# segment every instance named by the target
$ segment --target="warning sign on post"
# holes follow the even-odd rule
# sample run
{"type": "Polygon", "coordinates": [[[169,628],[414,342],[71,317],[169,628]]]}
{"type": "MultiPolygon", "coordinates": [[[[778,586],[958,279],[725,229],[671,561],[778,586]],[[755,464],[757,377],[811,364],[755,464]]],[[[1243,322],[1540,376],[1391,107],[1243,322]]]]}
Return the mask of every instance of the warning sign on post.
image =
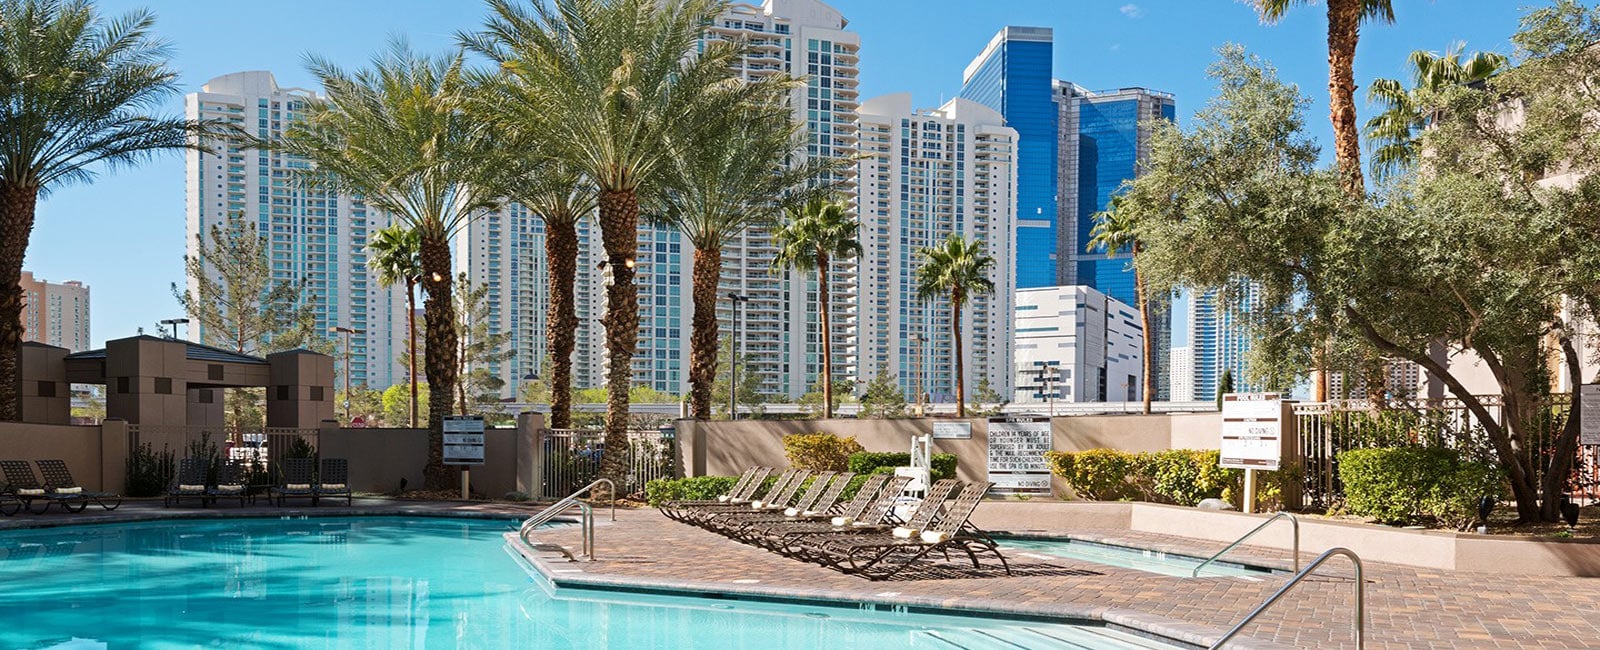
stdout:
{"type": "Polygon", "coordinates": [[[1245,469],[1278,470],[1281,458],[1282,412],[1282,395],[1278,393],[1230,393],[1223,396],[1220,453],[1220,467],[1245,469]]]}
{"type": "Polygon", "coordinates": [[[1051,421],[1049,417],[998,417],[988,419],[988,473],[994,492],[1013,494],[1049,494],[1051,490],[1050,472],[1044,454],[1052,449],[1051,421]]]}
{"type": "Polygon", "coordinates": [[[485,424],[482,416],[445,416],[443,423],[443,462],[447,465],[484,465],[484,436],[485,424]]]}

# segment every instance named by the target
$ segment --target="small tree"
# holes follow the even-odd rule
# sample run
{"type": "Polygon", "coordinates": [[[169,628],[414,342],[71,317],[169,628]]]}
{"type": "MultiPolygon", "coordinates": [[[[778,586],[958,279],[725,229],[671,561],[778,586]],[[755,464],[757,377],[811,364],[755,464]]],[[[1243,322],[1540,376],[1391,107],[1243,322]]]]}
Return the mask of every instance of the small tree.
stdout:
{"type": "MultiPolygon", "coordinates": [[[[398,426],[402,423],[409,421],[409,414],[411,410],[410,391],[408,385],[396,384],[383,391],[381,397],[383,419],[387,426],[398,426]]],[[[429,406],[428,384],[419,384],[417,388],[420,396],[420,401],[416,403],[420,418],[426,419],[429,406]]]]}
{"type": "Polygon", "coordinates": [[[499,393],[506,383],[499,375],[499,365],[515,357],[515,350],[505,349],[511,335],[508,331],[496,332],[491,325],[495,320],[495,314],[487,299],[489,286],[485,284],[474,284],[464,271],[457,276],[456,309],[459,351],[456,355],[458,366],[457,402],[458,412],[464,414],[483,414],[498,411],[499,393]]]}
{"type": "Polygon", "coordinates": [[[1217,408],[1220,412],[1223,402],[1223,395],[1235,392],[1235,385],[1231,369],[1225,369],[1222,372],[1216,390],[1215,399],[1217,408]]]}
{"type": "MultiPolygon", "coordinates": [[[[736,380],[738,385],[737,404],[743,407],[754,406],[768,402],[771,396],[762,393],[760,376],[751,371],[749,357],[740,354],[736,380]]],[[[711,395],[712,405],[726,416],[728,401],[728,373],[722,372],[713,384],[711,395]]],[[[717,366],[728,367],[729,362],[730,346],[724,345],[717,366]]]]}
{"type": "Polygon", "coordinates": [[[906,413],[906,404],[905,393],[896,380],[896,376],[888,372],[887,364],[880,363],[872,381],[868,383],[862,402],[861,417],[895,418],[904,417],[906,413]]]}
{"type": "Polygon", "coordinates": [[[832,417],[828,414],[827,395],[838,396],[835,403],[852,403],[856,401],[853,395],[855,382],[848,379],[836,379],[831,386],[831,391],[826,393],[820,377],[810,385],[809,390],[796,401],[810,417],[832,417]]]}

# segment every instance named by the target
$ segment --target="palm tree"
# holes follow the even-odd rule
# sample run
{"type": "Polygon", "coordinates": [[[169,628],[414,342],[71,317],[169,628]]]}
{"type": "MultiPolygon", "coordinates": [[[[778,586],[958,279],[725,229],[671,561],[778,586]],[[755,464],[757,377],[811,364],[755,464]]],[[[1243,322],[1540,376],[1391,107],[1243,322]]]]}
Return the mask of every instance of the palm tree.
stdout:
{"type": "Polygon", "coordinates": [[[623,479],[629,412],[628,400],[639,319],[634,265],[638,246],[640,189],[655,187],[672,151],[724,127],[748,98],[762,94],[765,81],[739,83],[734,71],[746,51],[742,43],[699,40],[706,25],[712,24],[726,3],[718,0],[563,0],[553,3],[538,1],[526,9],[512,0],[489,0],[490,15],[481,33],[459,36],[467,46],[497,62],[510,78],[518,100],[503,106],[518,138],[537,143],[542,154],[564,161],[596,184],[602,238],[612,276],[604,321],[608,358],[606,431],[601,476],[615,480],[623,479]]]}
{"type": "Polygon", "coordinates": [[[958,417],[965,417],[964,362],[961,320],[963,307],[972,294],[993,292],[995,286],[989,276],[995,260],[984,252],[984,243],[980,240],[969,240],[956,233],[951,233],[942,245],[919,250],[922,263],[916,270],[917,293],[921,299],[931,301],[948,298],[951,309],[953,349],[956,370],[955,383],[955,396],[958,417]]]}
{"type": "Polygon", "coordinates": [[[462,74],[463,56],[430,57],[415,54],[402,42],[396,42],[367,68],[350,74],[324,59],[311,57],[308,67],[326,89],[327,99],[308,103],[305,119],[291,126],[274,146],[315,163],[301,176],[304,182],[359,196],[369,205],[390,212],[399,223],[417,232],[425,302],[424,368],[429,386],[430,453],[425,477],[429,487],[440,488],[450,484],[442,462],[442,418],[450,412],[457,378],[458,337],[453,305],[450,239],[478,214],[495,206],[492,198],[474,187],[491,149],[490,132],[469,120],[463,110],[469,90],[462,74]]]}
{"type": "Polygon", "coordinates": [[[417,427],[418,397],[418,384],[415,364],[417,353],[416,345],[415,310],[416,287],[423,275],[420,256],[420,238],[416,230],[399,226],[392,226],[377,231],[368,246],[373,255],[367,265],[378,274],[378,283],[385,288],[404,283],[406,291],[407,307],[408,354],[407,359],[410,396],[409,411],[409,427],[417,427]]]}
{"type": "Polygon", "coordinates": [[[0,288],[0,421],[19,418],[17,377],[23,301],[18,284],[35,217],[38,198],[64,185],[93,180],[95,169],[135,165],[158,153],[200,146],[198,136],[221,135],[232,132],[219,122],[197,122],[155,114],[177,91],[177,73],[168,66],[170,48],[151,33],[155,18],[147,11],[136,11],[107,20],[86,0],[0,0],[0,288]]]}
{"type": "Polygon", "coordinates": [[[1421,108],[1419,94],[1439,90],[1450,86],[1474,83],[1487,79],[1505,68],[1508,62],[1505,56],[1491,52],[1475,52],[1463,59],[1463,43],[1455,43],[1442,55],[1430,51],[1416,50],[1407,58],[1412,68],[1412,86],[1407,88],[1398,80],[1383,78],[1374,80],[1368,92],[1368,99],[1381,105],[1384,111],[1365,123],[1366,135],[1372,148],[1372,170],[1381,179],[1410,167],[1417,159],[1420,133],[1430,117],[1421,108]]]}
{"type": "MultiPolygon", "coordinates": [[[[1357,122],[1353,68],[1361,23],[1374,20],[1392,24],[1395,18],[1391,0],[1325,0],[1327,6],[1330,116],[1335,136],[1335,158],[1346,192],[1353,196],[1361,196],[1365,194],[1360,162],[1360,129],[1357,122]]],[[[1261,17],[1266,23],[1281,20],[1292,4],[1309,3],[1309,0],[1254,0],[1261,17]]]]}
{"type": "Polygon", "coordinates": [[[845,203],[815,197],[803,204],[788,207],[788,223],[773,236],[779,252],[772,262],[773,269],[793,268],[799,271],[813,270],[817,273],[820,328],[822,347],[822,387],[825,418],[832,418],[834,406],[830,312],[831,298],[829,282],[832,260],[847,259],[860,255],[859,224],[849,213],[845,203]]]}
{"type": "Polygon", "coordinates": [[[1112,197],[1106,210],[1095,215],[1096,222],[1091,230],[1088,251],[1103,250],[1110,258],[1124,251],[1130,254],[1129,266],[1133,269],[1135,297],[1140,314],[1143,337],[1143,413],[1147,415],[1152,412],[1152,400],[1155,393],[1153,347],[1153,337],[1150,325],[1149,307],[1145,284],[1137,266],[1137,259],[1144,246],[1138,231],[1138,220],[1120,195],[1112,197]]]}
{"type": "Polygon", "coordinates": [[[717,376],[719,323],[716,314],[722,250],[728,241],[753,224],[775,222],[785,206],[803,202],[803,196],[830,192],[837,183],[827,183],[854,162],[849,159],[812,157],[797,165],[788,164],[795,154],[805,148],[803,134],[784,103],[786,93],[773,95],[762,105],[751,108],[743,125],[700,138],[684,147],[665,169],[667,190],[659,200],[660,220],[678,227],[695,247],[693,266],[690,390],[689,398],[691,417],[707,421],[711,416],[711,392],[717,376]]]}

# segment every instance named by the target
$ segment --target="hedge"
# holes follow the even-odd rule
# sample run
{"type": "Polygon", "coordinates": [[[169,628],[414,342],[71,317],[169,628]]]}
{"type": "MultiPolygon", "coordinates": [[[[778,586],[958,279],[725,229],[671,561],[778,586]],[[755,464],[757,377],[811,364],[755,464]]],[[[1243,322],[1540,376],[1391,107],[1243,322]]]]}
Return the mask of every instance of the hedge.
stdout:
{"type": "Polygon", "coordinates": [[[1475,522],[1477,505],[1482,496],[1498,497],[1502,493],[1503,477],[1494,465],[1469,459],[1455,450],[1436,447],[1394,447],[1351,450],[1338,455],[1339,476],[1344,485],[1347,513],[1369,517],[1388,524],[1430,524],[1456,529],[1465,529],[1475,522]]]}
{"type": "MultiPolygon", "coordinates": [[[[681,500],[712,500],[730,490],[740,477],[733,476],[702,476],[674,479],[657,479],[647,482],[645,490],[647,502],[650,506],[657,507],[666,501],[681,500]]],[[[867,479],[867,475],[859,475],[852,478],[840,496],[842,502],[853,498],[867,479]]],[[[776,477],[769,477],[764,481],[762,490],[770,489],[776,477]]],[[[808,478],[802,484],[802,491],[808,488],[814,479],[808,478]]]]}
{"type": "MultiPolygon", "coordinates": [[[[863,475],[877,472],[882,468],[890,468],[905,467],[910,465],[910,454],[906,452],[858,452],[850,455],[848,459],[848,470],[863,475]]],[[[936,453],[930,459],[931,468],[930,475],[931,480],[952,479],[956,477],[958,458],[954,454],[936,453]]]]}
{"type": "MultiPolygon", "coordinates": [[[[1158,452],[1131,452],[1103,449],[1079,452],[1047,452],[1046,457],[1055,475],[1062,477],[1079,497],[1091,500],[1138,500],[1192,506],[1207,498],[1222,498],[1239,507],[1242,498],[1243,470],[1218,467],[1220,455],[1216,450],[1175,449],[1158,452]]],[[[1300,474],[1295,468],[1287,467],[1276,472],[1258,472],[1257,504],[1263,509],[1281,507],[1282,484],[1299,480],[1300,474]]]]}

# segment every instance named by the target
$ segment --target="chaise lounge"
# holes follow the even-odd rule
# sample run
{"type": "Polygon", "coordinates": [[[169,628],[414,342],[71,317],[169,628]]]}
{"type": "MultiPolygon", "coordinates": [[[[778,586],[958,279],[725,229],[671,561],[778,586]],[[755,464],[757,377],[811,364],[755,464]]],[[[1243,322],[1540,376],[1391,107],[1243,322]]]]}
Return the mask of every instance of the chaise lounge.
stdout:
{"type": "Polygon", "coordinates": [[[87,490],[74,480],[65,462],[58,459],[36,461],[48,489],[57,494],[77,494],[108,511],[114,510],[121,505],[122,498],[120,494],[87,490]]]}

